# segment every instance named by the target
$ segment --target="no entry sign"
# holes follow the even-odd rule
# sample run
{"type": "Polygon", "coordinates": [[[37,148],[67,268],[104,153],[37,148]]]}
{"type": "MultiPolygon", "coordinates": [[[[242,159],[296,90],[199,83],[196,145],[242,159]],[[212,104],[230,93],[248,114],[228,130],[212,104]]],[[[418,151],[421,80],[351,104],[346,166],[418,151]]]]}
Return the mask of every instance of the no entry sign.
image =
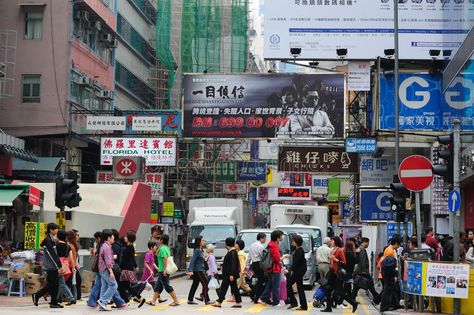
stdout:
{"type": "Polygon", "coordinates": [[[420,155],[412,155],[403,160],[400,166],[398,171],[399,179],[408,190],[417,192],[425,189],[429,187],[433,180],[434,174],[433,174],[431,161],[425,157],[420,155]]]}

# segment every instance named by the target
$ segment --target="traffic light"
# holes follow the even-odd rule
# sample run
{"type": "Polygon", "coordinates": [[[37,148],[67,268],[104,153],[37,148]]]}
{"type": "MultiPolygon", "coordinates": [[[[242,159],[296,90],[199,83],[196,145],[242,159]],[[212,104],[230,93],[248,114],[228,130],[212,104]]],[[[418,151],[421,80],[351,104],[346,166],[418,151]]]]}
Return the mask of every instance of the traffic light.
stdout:
{"type": "Polygon", "coordinates": [[[63,209],[65,205],[70,208],[77,207],[82,199],[78,192],[79,186],[77,182],[79,177],[77,172],[72,171],[68,173],[68,178],[56,178],[55,204],[57,208],[63,209]]]}
{"type": "Polygon", "coordinates": [[[448,135],[438,136],[438,142],[441,144],[446,145],[446,148],[440,150],[438,153],[440,159],[443,159],[443,164],[437,165],[433,165],[433,173],[443,177],[445,182],[449,185],[453,185],[454,165],[454,138],[452,133],[448,135]]]}
{"type": "Polygon", "coordinates": [[[410,197],[410,193],[405,187],[402,183],[398,183],[394,182],[394,183],[390,184],[390,188],[392,191],[392,196],[390,199],[391,208],[395,213],[397,222],[401,222],[405,220],[406,211],[405,206],[406,198],[410,197]]]}

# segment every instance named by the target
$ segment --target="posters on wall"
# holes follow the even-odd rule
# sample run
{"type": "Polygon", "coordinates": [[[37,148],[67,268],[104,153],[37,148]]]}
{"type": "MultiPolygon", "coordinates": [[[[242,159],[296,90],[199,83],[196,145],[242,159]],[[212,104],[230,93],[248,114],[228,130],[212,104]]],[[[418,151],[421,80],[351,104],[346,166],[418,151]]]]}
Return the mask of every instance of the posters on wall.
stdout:
{"type": "Polygon", "coordinates": [[[115,156],[141,156],[145,157],[147,166],[175,166],[176,162],[177,138],[155,138],[151,137],[147,138],[129,138],[107,137],[101,137],[101,165],[112,165],[114,155],[115,156]]]}
{"type": "MultiPolygon", "coordinates": [[[[290,48],[299,47],[302,51],[295,57],[309,60],[334,59],[338,57],[336,49],[347,48],[347,59],[375,59],[380,56],[385,56],[384,50],[393,46],[393,1],[385,0],[379,1],[367,0],[270,0],[265,2],[265,22],[264,59],[293,59],[290,48]]],[[[399,0],[400,59],[431,59],[429,49],[450,50],[454,54],[466,35],[471,23],[461,18],[463,10],[467,11],[473,5],[468,1],[443,1],[399,0]]]]}
{"type": "Polygon", "coordinates": [[[231,74],[227,75],[191,74],[184,76],[184,137],[237,138],[311,137],[330,138],[342,138],[344,134],[345,83],[344,74],[336,74],[231,74]]]}
{"type": "Polygon", "coordinates": [[[417,295],[421,295],[423,291],[422,292],[423,286],[423,280],[422,276],[423,272],[423,263],[414,261],[406,261],[405,264],[405,292],[411,294],[417,295]]]}
{"type": "Polygon", "coordinates": [[[363,186],[381,187],[388,186],[393,182],[393,176],[396,172],[395,161],[391,158],[375,158],[371,156],[365,155],[360,155],[360,185],[363,186]]]}
{"type": "Polygon", "coordinates": [[[308,147],[285,146],[280,149],[278,161],[278,170],[288,172],[312,172],[335,173],[339,174],[344,173],[357,173],[358,165],[358,157],[356,153],[348,153],[342,148],[330,148],[308,147]]]}
{"type": "MultiPolygon", "coordinates": [[[[400,76],[399,90],[400,112],[399,122],[400,130],[448,130],[452,128],[454,119],[459,119],[461,123],[461,129],[466,130],[474,130],[474,74],[459,75],[453,82],[446,92],[443,94],[442,81],[442,76],[417,73],[402,73],[400,76]]],[[[394,76],[389,74],[380,76],[380,129],[393,129],[395,125],[395,114],[393,106],[394,98],[394,76]]]]}
{"type": "Polygon", "coordinates": [[[464,299],[468,299],[469,277],[469,272],[470,266],[465,264],[453,264],[431,263],[426,263],[426,293],[423,295],[438,297],[447,297],[464,299]]]}
{"type": "Polygon", "coordinates": [[[366,61],[350,61],[348,65],[348,90],[353,91],[370,91],[371,75],[370,70],[371,72],[370,62],[366,61]]]}

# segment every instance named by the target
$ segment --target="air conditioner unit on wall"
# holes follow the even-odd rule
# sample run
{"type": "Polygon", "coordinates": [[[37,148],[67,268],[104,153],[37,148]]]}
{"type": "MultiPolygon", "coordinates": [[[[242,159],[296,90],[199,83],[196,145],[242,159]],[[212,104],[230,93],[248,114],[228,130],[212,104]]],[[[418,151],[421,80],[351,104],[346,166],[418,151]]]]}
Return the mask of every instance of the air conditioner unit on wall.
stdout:
{"type": "Polygon", "coordinates": [[[113,39],[108,46],[111,48],[117,48],[118,46],[118,41],[117,39],[113,39]]]}
{"type": "Polygon", "coordinates": [[[98,97],[104,99],[113,99],[113,91],[107,90],[100,90],[98,93],[98,97]]]}
{"type": "Polygon", "coordinates": [[[100,31],[102,27],[102,25],[100,21],[90,21],[87,26],[90,29],[94,29],[100,31]]]}
{"type": "Polygon", "coordinates": [[[112,34],[108,33],[102,33],[100,36],[100,40],[103,42],[110,42],[114,39],[113,38],[112,34]]]}
{"type": "Polygon", "coordinates": [[[80,85],[87,86],[85,85],[89,86],[91,85],[93,80],[91,78],[84,76],[82,76],[78,78],[74,81],[78,84],[80,85]]]}

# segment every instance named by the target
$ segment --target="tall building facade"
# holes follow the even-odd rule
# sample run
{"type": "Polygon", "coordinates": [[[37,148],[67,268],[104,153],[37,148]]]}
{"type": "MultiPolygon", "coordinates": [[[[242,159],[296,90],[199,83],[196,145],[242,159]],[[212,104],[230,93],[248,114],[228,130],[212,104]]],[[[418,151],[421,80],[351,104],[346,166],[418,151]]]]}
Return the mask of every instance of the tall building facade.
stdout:
{"type": "Polygon", "coordinates": [[[25,148],[32,151],[42,157],[54,156],[67,158],[68,163],[80,172],[84,153],[91,164],[98,159],[97,153],[91,157],[89,152],[98,151],[91,140],[80,135],[85,126],[85,114],[113,110],[114,70],[114,50],[117,45],[116,24],[116,2],[112,0],[52,1],[33,0],[23,1],[0,0],[0,30],[12,30],[16,32],[15,70],[13,83],[14,91],[11,96],[0,99],[0,128],[11,135],[25,139],[25,148]]]}

